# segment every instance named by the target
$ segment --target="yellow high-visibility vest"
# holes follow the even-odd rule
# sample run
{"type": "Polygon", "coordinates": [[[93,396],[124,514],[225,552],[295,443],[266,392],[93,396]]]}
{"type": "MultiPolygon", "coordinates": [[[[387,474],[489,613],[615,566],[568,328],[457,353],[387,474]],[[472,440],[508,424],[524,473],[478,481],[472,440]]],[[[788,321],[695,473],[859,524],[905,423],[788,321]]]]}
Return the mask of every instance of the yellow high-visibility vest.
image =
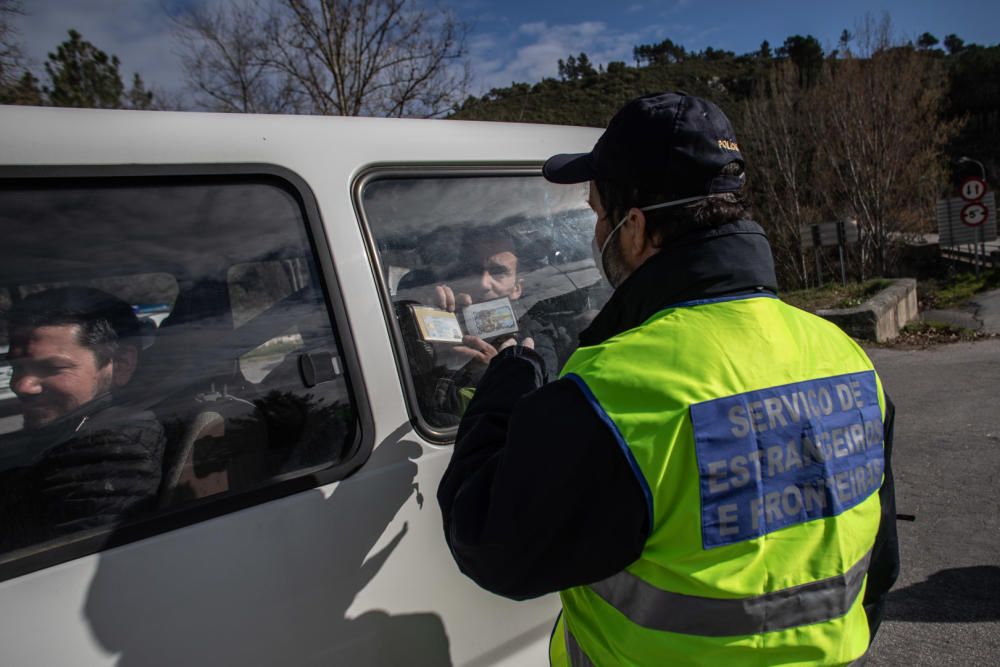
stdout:
{"type": "Polygon", "coordinates": [[[885,402],[881,384],[866,353],[835,325],[770,297],[752,296],[691,302],[663,309],[641,325],[596,345],[576,350],[561,374],[575,381],[617,439],[646,496],[652,527],[639,559],[605,581],[561,591],[563,609],[549,649],[552,665],[645,666],[668,665],[845,665],[865,654],[870,636],[862,601],[869,561],[880,519],[879,489],[883,480],[883,427],[885,402]]]}

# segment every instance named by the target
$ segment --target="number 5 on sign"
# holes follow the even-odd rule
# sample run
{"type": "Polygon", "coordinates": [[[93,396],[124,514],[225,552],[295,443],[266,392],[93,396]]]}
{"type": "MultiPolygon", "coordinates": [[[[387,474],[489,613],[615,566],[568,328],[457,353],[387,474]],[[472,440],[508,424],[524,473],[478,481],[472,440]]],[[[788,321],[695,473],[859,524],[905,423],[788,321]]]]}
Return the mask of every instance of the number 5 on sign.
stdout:
{"type": "Polygon", "coordinates": [[[973,202],[963,207],[960,214],[960,217],[963,223],[969,226],[978,226],[984,223],[988,216],[988,210],[986,206],[977,202],[973,202]]]}

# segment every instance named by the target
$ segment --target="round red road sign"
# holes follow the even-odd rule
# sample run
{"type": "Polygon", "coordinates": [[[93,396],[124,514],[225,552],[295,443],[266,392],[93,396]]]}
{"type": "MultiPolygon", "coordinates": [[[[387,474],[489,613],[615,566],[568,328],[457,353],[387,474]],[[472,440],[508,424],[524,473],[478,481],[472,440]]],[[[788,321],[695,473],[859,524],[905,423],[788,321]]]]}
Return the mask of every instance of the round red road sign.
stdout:
{"type": "Polygon", "coordinates": [[[986,193],[987,185],[983,179],[978,177],[969,177],[962,182],[960,189],[960,194],[961,198],[967,201],[977,201],[986,193]]]}
{"type": "Polygon", "coordinates": [[[973,202],[964,206],[960,213],[960,219],[966,226],[975,227],[982,225],[988,218],[988,209],[984,204],[977,202],[973,202]]]}

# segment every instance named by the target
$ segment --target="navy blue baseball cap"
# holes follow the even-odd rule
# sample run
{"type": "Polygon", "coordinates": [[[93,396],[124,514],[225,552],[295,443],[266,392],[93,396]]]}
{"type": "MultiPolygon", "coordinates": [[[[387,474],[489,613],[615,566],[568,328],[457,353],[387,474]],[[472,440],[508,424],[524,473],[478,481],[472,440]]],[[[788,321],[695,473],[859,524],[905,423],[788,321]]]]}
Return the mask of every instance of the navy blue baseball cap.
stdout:
{"type": "Polygon", "coordinates": [[[739,191],[744,183],[743,160],[730,121],[716,105],[704,99],[678,91],[648,95],[630,101],[614,116],[590,153],[557,155],[548,159],[543,166],[543,174],[550,182],[566,184],[597,180],[659,192],[668,192],[680,197],[739,191]],[[733,162],[739,163],[739,169],[722,169],[733,162]]]}

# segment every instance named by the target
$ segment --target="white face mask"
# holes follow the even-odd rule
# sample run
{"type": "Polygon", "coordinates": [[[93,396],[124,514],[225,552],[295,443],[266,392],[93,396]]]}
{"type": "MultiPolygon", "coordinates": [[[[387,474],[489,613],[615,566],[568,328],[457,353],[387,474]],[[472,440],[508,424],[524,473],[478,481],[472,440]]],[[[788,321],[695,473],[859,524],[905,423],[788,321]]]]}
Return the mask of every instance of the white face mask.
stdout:
{"type": "MultiPolygon", "coordinates": [[[[613,285],[613,287],[618,288],[609,278],[604,261],[604,253],[614,235],[625,222],[629,218],[626,214],[618,223],[607,236],[604,243],[599,247],[595,235],[592,241],[592,252],[595,263],[603,279],[613,285]]],[[[639,210],[646,212],[653,210],[676,206],[708,198],[711,194],[680,199],[640,208],[639,210]]]]}
{"type": "Polygon", "coordinates": [[[611,283],[606,271],[603,260],[603,249],[599,247],[595,235],[592,239],[592,255],[596,266],[602,279],[606,282],[611,283]]]}

